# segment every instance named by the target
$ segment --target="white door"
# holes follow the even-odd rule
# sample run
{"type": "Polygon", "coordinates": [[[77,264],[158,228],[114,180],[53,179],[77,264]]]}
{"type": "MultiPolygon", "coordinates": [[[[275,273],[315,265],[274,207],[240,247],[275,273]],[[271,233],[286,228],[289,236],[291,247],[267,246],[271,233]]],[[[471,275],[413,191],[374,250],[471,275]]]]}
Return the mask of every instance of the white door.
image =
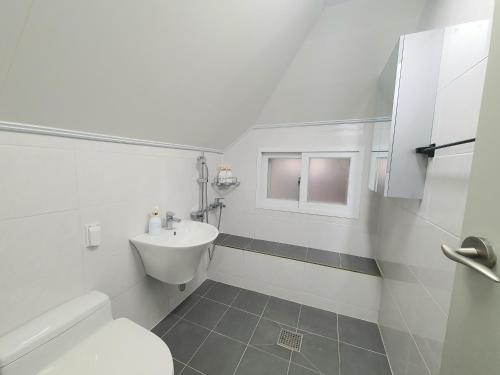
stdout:
{"type": "MultiPolygon", "coordinates": [[[[471,268],[458,264],[456,273],[440,375],[489,375],[500,374],[500,284],[490,280],[471,268]]],[[[463,229],[462,237],[475,236],[486,238],[494,248],[500,261],[500,5],[495,11],[491,47],[473,162],[463,229]]],[[[500,263],[491,269],[500,276],[500,263]]]]}

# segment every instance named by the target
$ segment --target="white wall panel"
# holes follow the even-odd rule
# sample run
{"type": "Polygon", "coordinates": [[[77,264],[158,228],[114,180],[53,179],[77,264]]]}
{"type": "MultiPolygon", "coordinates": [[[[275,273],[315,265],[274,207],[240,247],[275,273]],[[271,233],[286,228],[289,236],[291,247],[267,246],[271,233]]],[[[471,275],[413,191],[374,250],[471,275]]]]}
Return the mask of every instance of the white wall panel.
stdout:
{"type": "Polygon", "coordinates": [[[382,280],[378,277],[292,260],[219,246],[217,245],[214,258],[209,267],[208,276],[212,279],[303,304],[377,323],[382,280]]]}
{"type": "MultiPolygon", "coordinates": [[[[439,246],[444,243],[452,247],[459,247],[462,223],[474,146],[469,144],[436,151],[436,158],[430,161],[422,200],[414,201],[381,198],[377,243],[377,256],[384,278],[379,322],[387,352],[394,374],[438,375],[439,371],[455,270],[455,264],[443,256],[439,246]]],[[[486,38],[477,39],[466,51],[460,45],[474,36],[474,29],[466,28],[468,35],[460,35],[452,28],[446,31],[433,127],[432,142],[438,144],[458,141],[475,136],[481,100],[485,68],[488,60],[484,59],[486,38]]],[[[422,15],[420,27],[442,27],[479,19],[489,19],[492,2],[488,0],[478,2],[464,0],[457,1],[440,0],[429,1],[422,15]]]]}
{"type": "Polygon", "coordinates": [[[298,151],[312,149],[318,150],[336,147],[347,147],[363,150],[369,150],[371,146],[372,123],[366,124],[311,126],[265,129],[254,129],[248,132],[229,148],[224,155],[224,163],[232,166],[233,174],[240,179],[242,185],[227,193],[225,202],[227,206],[222,217],[222,231],[233,234],[327,250],[348,253],[373,258],[371,235],[374,230],[376,222],[372,197],[368,190],[368,177],[369,165],[367,158],[369,153],[365,153],[361,183],[360,204],[360,216],[354,219],[297,213],[256,208],[257,158],[260,149],[273,149],[298,151]]]}
{"type": "MultiPolygon", "coordinates": [[[[146,231],[149,214],[155,205],[160,205],[162,214],[167,210],[174,210],[179,217],[188,218],[190,212],[198,203],[198,185],[196,181],[196,160],[198,152],[68,139],[37,135],[0,132],[0,167],[2,174],[0,181],[0,303],[0,335],[59,304],[94,289],[107,293],[111,298],[115,317],[129,317],[149,329],[177,305],[206,278],[207,265],[204,259],[194,280],[188,284],[185,292],[179,292],[176,286],[169,286],[146,276],[138,253],[129,242],[129,238],[146,231]],[[84,241],[84,224],[99,222],[102,228],[102,245],[96,248],[86,248],[84,241]]],[[[206,154],[212,177],[221,161],[221,155],[206,154]]],[[[209,199],[213,201],[214,191],[209,188],[209,199]]]]}
{"type": "Polygon", "coordinates": [[[78,201],[75,154],[68,150],[31,147],[19,147],[7,145],[0,145],[0,169],[1,173],[0,190],[0,220],[78,208],[78,201]]]}
{"type": "Polygon", "coordinates": [[[61,212],[44,214],[0,221],[0,295],[0,335],[5,333],[45,311],[59,304],[84,293],[82,254],[83,240],[78,211],[72,210],[61,212]]]}

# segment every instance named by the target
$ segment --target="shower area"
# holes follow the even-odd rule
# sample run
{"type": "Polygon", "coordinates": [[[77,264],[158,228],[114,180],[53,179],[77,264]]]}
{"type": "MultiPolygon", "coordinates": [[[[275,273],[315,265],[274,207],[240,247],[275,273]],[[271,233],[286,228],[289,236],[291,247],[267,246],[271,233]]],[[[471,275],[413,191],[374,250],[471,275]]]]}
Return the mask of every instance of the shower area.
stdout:
{"type": "MultiPolygon", "coordinates": [[[[399,118],[383,117],[358,122],[294,127],[261,126],[252,129],[225,151],[223,163],[229,163],[243,183],[221,190],[214,175],[210,178],[203,154],[198,159],[199,208],[191,217],[218,225],[220,234],[209,252],[208,280],[175,316],[186,322],[208,318],[200,312],[213,303],[223,303],[226,311],[206,327],[242,343],[243,361],[233,364],[242,374],[247,361],[266,360],[259,350],[286,361],[288,373],[308,373],[377,374],[439,374],[455,267],[439,250],[442,242],[458,248],[473,148],[472,140],[476,129],[470,127],[458,132],[451,130],[456,122],[477,124],[488,53],[488,22],[484,21],[404,36],[396,46],[379,80],[380,106],[390,113],[395,88],[390,86],[405,44],[406,60],[428,53],[426,70],[434,81],[407,92],[405,76],[398,78],[399,118]],[[336,171],[343,184],[354,183],[361,188],[343,194],[345,204],[349,204],[347,197],[359,194],[358,205],[337,215],[325,215],[309,211],[319,206],[307,205],[308,193],[303,191],[311,159],[342,157],[342,170],[336,171]],[[273,156],[292,161],[278,164],[294,166],[293,176],[284,174],[294,184],[292,197],[281,206],[261,207],[261,188],[270,186],[266,181],[273,171],[263,167],[273,156]],[[405,106],[414,111],[419,93],[426,98],[432,91],[437,99],[420,106],[419,132],[407,131],[402,126],[405,106]],[[459,40],[475,41],[475,53],[464,56],[456,49],[459,40]],[[463,84],[471,87],[459,112],[452,103],[457,92],[463,93],[463,84]],[[235,323],[252,327],[238,337],[229,327],[235,323]],[[329,363],[316,350],[330,351],[337,347],[337,356],[329,363]],[[407,160],[398,146],[409,140],[412,156],[407,160]],[[421,155],[416,149],[429,148],[432,143],[438,145],[434,155],[421,155]],[[210,190],[221,198],[210,203],[206,193],[210,190]],[[348,368],[353,361],[359,367],[348,368]],[[404,96],[411,91],[411,101],[404,96]],[[292,343],[286,349],[282,342],[292,343]]],[[[178,365],[186,369],[202,369],[203,361],[195,356],[178,365]]],[[[272,188],[263,199],[272,198],[272,188]]]]}
{"type": "MultiPolygon", "coordinates": [[[[204,151],[200,155],[197,159],[197,166],[198,176],[197,181],[199,188],[199,199],[198,210],[192,211],[190,215],[192,220],[210,223],[210,217],[212,216],[214,221],[213,223],[217,228],[220,231],[221,222],[224,208],[226,207],[224,203],[224,197],[220,196],[216,196],[212,202],[209,202],[208,194],[209,184],[210,182],[209,169],[204,151]]],[[[221,182],[219,176],[215,176],[211,184],[218,193],[225,191],[229,188],[239,185],[239,182],[234,182],[238,180],[225,181],[221,182]]],[[[209,259],[212,260],[216,246],[212,244],[208,249],[209,259]]],[[[219,174],[221,171],[221,167],[219,167],[219,174]]]]}

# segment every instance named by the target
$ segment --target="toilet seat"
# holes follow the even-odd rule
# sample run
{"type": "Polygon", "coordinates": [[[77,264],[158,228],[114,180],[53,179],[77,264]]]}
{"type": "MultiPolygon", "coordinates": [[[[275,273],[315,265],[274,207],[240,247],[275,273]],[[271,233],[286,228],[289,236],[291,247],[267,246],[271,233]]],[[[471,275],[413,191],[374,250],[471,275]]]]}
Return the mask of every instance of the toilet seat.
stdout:
{"type": "Polygon", "coordinates": [[[142,327],[125,318],[121,318],[110,322],[78,344],[45,368],[37,375],[109,375],[113,374],[128,375],[174,375],[172,355],[165,343],[155,335],[142,327]]]}

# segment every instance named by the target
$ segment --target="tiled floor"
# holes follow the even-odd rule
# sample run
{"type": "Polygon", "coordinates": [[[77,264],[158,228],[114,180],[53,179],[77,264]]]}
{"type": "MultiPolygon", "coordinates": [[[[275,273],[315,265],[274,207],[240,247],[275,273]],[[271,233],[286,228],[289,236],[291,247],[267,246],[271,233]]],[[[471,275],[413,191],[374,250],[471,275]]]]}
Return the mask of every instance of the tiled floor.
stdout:
{"type": "Polygon", "coordinates": [[[337,268],[355,272],[368,274],[374,276],[380,276],[380,271],[374,259],[347,254],[281,243],[221,233],[216,240],[214,244],[226,247],[249,251],[311,263],[329,267],[337,268]]]}
{"type": "Polygon", "coordinates": [[[391,375],[378,327],[376,324],[294,303],[225,284],[207,280],[175,310],[152,330],[167,343],[174,357],[175,375],[315,375],[391,375]],[[303,334],[301,352],[294,352],[277,345],[278,336],[282,328],[303,334]]]}

